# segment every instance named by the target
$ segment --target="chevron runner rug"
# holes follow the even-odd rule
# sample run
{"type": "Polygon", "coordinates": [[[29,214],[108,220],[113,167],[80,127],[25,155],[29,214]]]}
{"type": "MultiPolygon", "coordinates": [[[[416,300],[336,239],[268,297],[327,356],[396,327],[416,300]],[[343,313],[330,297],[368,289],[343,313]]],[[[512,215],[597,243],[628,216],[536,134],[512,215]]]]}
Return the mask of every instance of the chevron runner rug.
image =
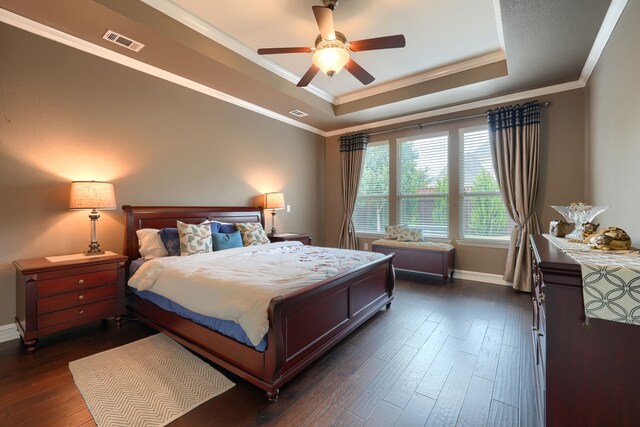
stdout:
{"type": "Polygon", "coordinates": [[[147,338],[72,362],[68,364],[75,381],[98,427],[133,426],[164,426],[204,402],[230,389],[235,385],[212,367],[163,334],[158,334],[147,338]]]}

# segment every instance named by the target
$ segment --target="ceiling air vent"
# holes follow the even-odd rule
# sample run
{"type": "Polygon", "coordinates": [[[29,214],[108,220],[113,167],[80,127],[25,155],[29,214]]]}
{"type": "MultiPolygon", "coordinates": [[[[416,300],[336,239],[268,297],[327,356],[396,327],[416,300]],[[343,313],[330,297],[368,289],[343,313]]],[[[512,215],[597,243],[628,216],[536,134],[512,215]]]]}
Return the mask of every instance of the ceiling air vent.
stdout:
{"type": "Polygon", "coordinates": [[[146,45],[121,35],[111,30],[107,30],[107,32],[103,35],[103,39],[110,41],[110,42],[118,44],[128,49],[138,52],[146,45]]]}
{"type": "Polygon", "coordinates": [[[295,116],[300,118],[303,117],[308,116],[308,114],[302,111],[296,109],[289,112],[289,114],[291,114],[295,116]]]}

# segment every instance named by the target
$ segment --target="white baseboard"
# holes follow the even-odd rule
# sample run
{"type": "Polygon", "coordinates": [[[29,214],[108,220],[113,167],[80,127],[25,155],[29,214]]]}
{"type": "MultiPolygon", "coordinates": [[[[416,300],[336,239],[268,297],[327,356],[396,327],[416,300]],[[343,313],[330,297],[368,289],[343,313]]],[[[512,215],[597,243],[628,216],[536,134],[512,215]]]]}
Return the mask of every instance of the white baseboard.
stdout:
{"type": "Polygon", "coordinates": [[[504,280],[501,275],[488,273],[460,270],[456,269],[454,272],[453,277],[457,279],[469,280],[488,283],[511,287],[512,284],[504,280]]]}
{"type": "Polygon", "coordinates": [[[6,342],[14,339],[18,339],[20,336],[16,328],[16,325],[12,323],[7,325],[0,326],[0,343],[6,342]]]}

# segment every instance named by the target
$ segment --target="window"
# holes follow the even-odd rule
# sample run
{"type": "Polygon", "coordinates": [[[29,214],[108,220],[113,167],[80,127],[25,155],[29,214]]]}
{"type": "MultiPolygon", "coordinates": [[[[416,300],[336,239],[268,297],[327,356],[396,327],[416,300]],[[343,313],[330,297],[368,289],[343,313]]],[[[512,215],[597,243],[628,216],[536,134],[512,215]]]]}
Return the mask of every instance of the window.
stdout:
{"type": "Polygon", "coordinates": [[[366,149],[364,161],[353,218],[354,225],[357,232],[370,233],[383,233],[385,226],[389,224],[389,180],[390,172],[389,145],[388,141],[376,143],[370,143],[366,149]]]}
{"type": "Polygon", "coordinates": [[[386,224],[400,224],[421,230],[425,238],[449,238],[481,243],[492,242],[502,245],[508,242],[514,225],[507,212],[495,178],[490,150],[488,129],[481,119],[460,122],[442,123],[410,133],[389,137],[386,141],[370,143],[365,153],[363,168],[353,219],[357,233],[383,234],[386,224]]]}
{"type": "Polygon", "coordinates": [[[484,127],[461,129],[460,170],[460,238],[475,239],[509,240],[513,224],[507,212],[496,180],[491,157],[488,128],[484,127]]]}
{"type": "Polygon", "coordinates": [[[397,195],[398,223],[413,228],[421,229],[425,235],[440,237],[447,237],[449,220],[448,209],[448,132],[398,140],[397,195]]]}

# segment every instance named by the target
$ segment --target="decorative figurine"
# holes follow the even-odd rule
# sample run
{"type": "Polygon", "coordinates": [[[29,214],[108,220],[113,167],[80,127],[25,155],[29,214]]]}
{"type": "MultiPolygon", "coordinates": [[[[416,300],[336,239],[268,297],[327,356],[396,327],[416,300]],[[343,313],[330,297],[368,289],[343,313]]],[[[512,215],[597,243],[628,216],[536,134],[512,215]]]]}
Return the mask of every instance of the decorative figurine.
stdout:
{"type": "Polygon", "coordinates": [[[595,224],[591,222],[587,222],[582,224],[582,232],[581,230],[582,238],[584,239],[595,234],[600,224],[595,224]]]}
{"type": "Polygon", "coordinates": [[[568,233],[568,229],[571,225],[561,220],[552,220],[550,223],[549,233],[553,236],[558,237],[564,237],[568,233]]]}
{"type": "Polygon", "coordinates": [[[628,234],[623,229],[615,227],[609,227],[589,237],[589,245],[595,248],[603,250],[628,250],[631,246],[631,240],[628,234]]]}

